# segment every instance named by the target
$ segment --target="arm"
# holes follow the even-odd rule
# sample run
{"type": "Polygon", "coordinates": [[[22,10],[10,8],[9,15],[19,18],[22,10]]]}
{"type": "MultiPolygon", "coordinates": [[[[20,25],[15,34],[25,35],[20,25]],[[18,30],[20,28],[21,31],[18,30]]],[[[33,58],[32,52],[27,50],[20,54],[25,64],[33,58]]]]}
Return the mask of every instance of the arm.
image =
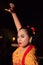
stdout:
{"type": "Polygon", "coordinates": [[[15,25],[17,29],[17,31],[22,27],[20,22],[16,14],[17,13],[12,13],[12,15],[15,25]]]}
{"type": "Polygon", "coordinates": [[[17,29],[17,31],[22,27],[20,22],[15,12],[12,11],[15,10],[15,7],[13,3],[11,3],[9,4],[10,8],[8,9],[4,9],[9,12],[10,12],[13,18],[15,25],[17,29]]]}

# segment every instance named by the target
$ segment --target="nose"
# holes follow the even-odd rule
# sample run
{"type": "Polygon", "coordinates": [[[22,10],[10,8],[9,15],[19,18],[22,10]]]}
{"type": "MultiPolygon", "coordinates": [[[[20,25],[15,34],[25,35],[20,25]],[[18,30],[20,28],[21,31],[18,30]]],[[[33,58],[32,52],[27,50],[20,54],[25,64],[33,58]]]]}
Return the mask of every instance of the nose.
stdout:
{"type": "Polygon", "coordinates": [[[20,42],[21,42],[21,38],[18,38],[17,41],[20,42]]]}

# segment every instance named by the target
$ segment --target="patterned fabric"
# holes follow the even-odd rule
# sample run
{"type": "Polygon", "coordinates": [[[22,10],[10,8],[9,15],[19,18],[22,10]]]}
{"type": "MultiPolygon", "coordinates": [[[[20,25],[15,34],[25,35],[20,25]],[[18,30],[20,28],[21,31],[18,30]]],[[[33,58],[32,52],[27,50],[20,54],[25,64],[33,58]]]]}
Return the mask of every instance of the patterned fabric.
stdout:
{"type": "Polygon", "coordinates": [[[14,51],[12,56],[13,65],[38,65],[38,63],[35,56],[35,47],[33,45],[32,48],[31,48],[31,44],[30,47],[25,50],[23,50],[23,52],[21,53],[21,52],[19,52],[21,50],[21,47],[17,48],[16,51],[14,51]],[[23,62],[23,58],[25,55],[24,62],[23,62]],[[26,51],[28,51],[28,53],[26,51]],[[24,55],[24,54],[26,54],[24,55]],[[31,48],[31,49],[30,48],[31,48]],[[29,50],[30,49],[30,50],[29,50]],[[27,54],[26,53],[27,53],[27,54]]]}

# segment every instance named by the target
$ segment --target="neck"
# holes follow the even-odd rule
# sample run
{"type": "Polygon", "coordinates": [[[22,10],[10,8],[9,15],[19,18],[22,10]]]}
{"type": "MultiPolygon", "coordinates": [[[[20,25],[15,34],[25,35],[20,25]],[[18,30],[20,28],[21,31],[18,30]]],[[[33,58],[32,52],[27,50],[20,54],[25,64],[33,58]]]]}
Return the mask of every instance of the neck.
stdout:
{"type": "Polygon", "coordinates": [[[30,45],[31,44],[27,44],[27,45],[23,47],[24,49],[29,47],[30,45]]]}

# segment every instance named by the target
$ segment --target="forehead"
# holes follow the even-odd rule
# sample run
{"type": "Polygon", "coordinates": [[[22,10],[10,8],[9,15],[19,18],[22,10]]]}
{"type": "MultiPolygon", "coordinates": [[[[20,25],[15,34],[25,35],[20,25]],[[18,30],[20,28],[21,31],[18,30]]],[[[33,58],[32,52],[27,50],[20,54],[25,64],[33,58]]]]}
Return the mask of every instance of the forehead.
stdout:
{"type": "Polygon", "coordinates": [[[25,34],[27,34],[26,30],[24,29],[22,29],[18,31],[18,35],[25,34]]]}

